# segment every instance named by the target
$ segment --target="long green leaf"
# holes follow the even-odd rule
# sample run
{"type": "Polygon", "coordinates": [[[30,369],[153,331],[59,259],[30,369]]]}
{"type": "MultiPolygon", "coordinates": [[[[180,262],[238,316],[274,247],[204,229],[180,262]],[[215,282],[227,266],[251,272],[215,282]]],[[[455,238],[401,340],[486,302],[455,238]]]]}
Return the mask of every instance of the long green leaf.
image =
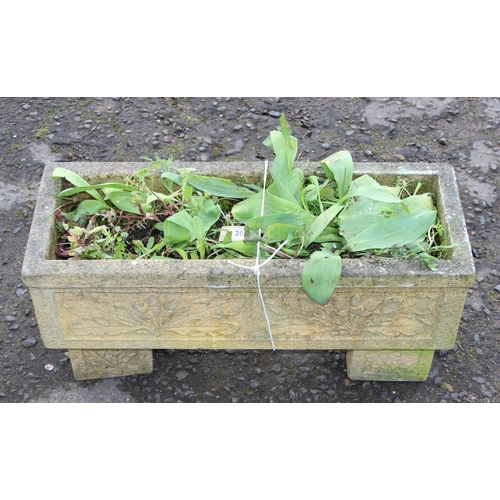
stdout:
{"type": "Polygon", "coordinates": [[[190,185],[199,190],[207,193],[213,195],[226,198],[243,199],[247,198],[255,194],[255,192],[243,186],[239,186],[228,179],[205,176],[194,174],[189,174],[187,178],[190,185]]]}
{"type": "Polygon", "coordinates": [[[163,172],[160,177],[162,179],[166,179],[169,181],[173,182],[179,186],[183,185],[182,184],[182,179],[180,175],[176,173],[167,171],[168,172],[163,172]]]}
{"type": "Polygon", "coordinates": [[[335,179],[339,193],[339,198],[343,198],[347,193],[353,177],[353,164],[352,157],[349,151],[340,151],[328,157],[322,162],[323,167],[327,176],[335,179]]]}
{"type": "Polygon", "coordinates": [[[141,211],[139,209],[137,204],[133,200],[135,199],[131,192],[119,190],[115,191],[111,190],[111,189],[107,192],[106,199],[107,199],[120,210],[126,211],[137,215],[141,215],[141,211]]]}
{"type": "Polygon", "coordinates": [[[253,242],[236,241],[232,241],[227,243],[222,243],[214,245],[212,248],[217,249],[226,249],[234,251],[248,257],[255,257],[257,253],[257,243],[253,242]]]}
{"type": "Polygon", "coordinates": [[[167,245],[176,244],[190,241],[193,237],[191,230],[179,224],[172,220],[173,216],[163,221],[163,226],[164,240],[167,245]]]}
{"type": "Polygon", "coordinates": [[[217,206],[213,206],[204,211],[199,215],[203,223],[205,231],[207,231],[218,221],[221,216],[220,210],[217,206]]]}
{"type": "Polygon", "coordinates": [[[348,249],[353,252],[374,249],[382,249],[389,248],[395,245],[404,245],[413,242],[427,232],[431,226],[435,223],[437,211],[426,211],[413,214],[409,214],[398,217],[390,217],[371,225],[352,238],[347,238],[342,229],[341,232],[346,239],[348,249]]]}
{"type": "Polygon", "coordinates": [[[75,220],[77,220],[83,215],[93,215],[101,213],[103,211],[107,210],[111,207],[105,203],[98,200],[91,200],[87,199],[80,202],[77,208],[72,212],[73,216],[71,217],[75,220]]]}
{"type": "MultiPolygon", "coordinates": [[[[56,167],[52,173],[52,178],[64,178],[77,187],[82,186],[89,186],[88,182],[84,180],[81,176],[67,169],[60,167],[56,167]]],[[[87,193],[97,200],[104,202],[103,198],[101,197],[97,191],[92,189],[87,193]]]]}
{"type": "MultiPolygon", "coordinates": [[[[232,210],[232,214],[237,221],[244,223],[251,219],[261,216],[262,199],[263,193],[260,192],[233,206],[232,210]]],[[[297,214],[307,215],[308,213],[299,206],[292,202],[282,199],[278,196],[273,195],[266,189],[264,204],[264,215],[275,213],[292,214],[297,214]]]]}
{"type": "Polygon", "coordinates": [[[201,259],[204,259],[207,248],[207,243],[205,239],[206,235],[205,232],[205,228],[202,220],[198,216],[194,216],[192,222],[192,231],[197,241],[196,245],[201,259]]]}
{"type": "Polygon", "coordinates": [[[318,237],[330,223],[334,218],[346,205],[338,204],[333,205],[318,216],[314,219],[306,233],[304,243],[305,247],[309,246],[312,242],[316,240],[318,237]]]}
{"type": "Polygon", "coordinates": [[[269,187],[271,192],[275,189],[280,197],[298,205],[301,206],[301,191],[303,180],[303,173],[300,169],[295,169],[290,172],[288,171],[285,154],[283,151],[276,157],[271,170],[271,175],[274,181],[274,186],[269,187]]]}
{"type": "Polygon", "coordinates": [[[371,187],[355,187],[348,192],[348,196],[353,197],[357,196],[366,198],[372,200],[393,203],[401,202],[399,201],[401,200],[384,186],[373,186],[371,187]]]}
{"type": "Polygon", "coordinates": [[[406,198],[400,202],[393,205],[389,205],[387,209],[393,210],[398,216],[407,213],[418,213],[424,211],[431,211],[436,209],[433,202],[432,196],[425,194],[420,195],[413,195],[406,198]]]}
{"type": "Polygon", "coordinates": [[[278,213],[270,214],[259,217],[261,216],[246,221],[246,225],[252,230],[256,232],[260,229],[266,231],[268,227],[274,224],[286,224],[298,226],[299,222],[296,216],[292,214],[278,213]]]}
{"type": "Polygon", "coordinates": [[[299,226],[291,224],[276,223],[268,226],[265,234],[264,238],[267,243],[284,242],[282,241],[289,240],[288,246],[300,243],[301,228],[299,226]]]}
{"type": "Polygon", "coordinates": [[[91,190],[104,189],[118,189],[129,192],[137,191],[139,189],[135,186],[128,185],[121,183],[102,183],[104,184],[81,186],[73,188],[69,188],[60,192],[58,197],[67,197],[72,196],[79,193],[84,192],[90,193],[91,190]]]}
{"type": "Polygon", "coordinates": [[[342,218],[339,222],[340,231],[344,238],[349,241],[367,228],[377,223],[386,219],[381,213],[362,213],[349,216],[350,217],[342,218]]]}
{"type": "Polygon", "coordinates": [[[272,130],[269,135],[263,142],[265,146],[273,148],[274,152],[277,157],[283,152],[288,172],[291,173],[293,165],[298,149],[298,142],[296,138],[291,135],[291,130],[287,122],[284,113],[280,117],[280,125],[281,131],[272,130]]]}
{"type": "Polygon", "coordinates": [[[329,302],[341,275],[342,267],[341,257],[328,251],[321,250],[313,253],[308,261],[304,264],[302,279],[302,287],[304,291],[311,300],[319,304],[324,305],[329,302]]]}
{"type": "Polygon", "coordinates": [[[193,217],[186,211],[180,211],[169,217],[167,220],[180,226],[191,232],[193,231],[193,217]]]}

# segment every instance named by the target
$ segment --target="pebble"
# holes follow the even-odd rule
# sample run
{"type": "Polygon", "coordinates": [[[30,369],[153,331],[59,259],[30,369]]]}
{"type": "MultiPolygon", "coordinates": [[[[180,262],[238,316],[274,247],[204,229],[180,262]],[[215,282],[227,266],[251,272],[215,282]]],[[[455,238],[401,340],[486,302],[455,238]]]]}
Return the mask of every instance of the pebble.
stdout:
{"type": "Polygon", "coordinates": [[[37,344],[37,340],[33,338],[31,338],[26,340],[22,343],[24,347],[28,348],[33,346],[37,344]]]}

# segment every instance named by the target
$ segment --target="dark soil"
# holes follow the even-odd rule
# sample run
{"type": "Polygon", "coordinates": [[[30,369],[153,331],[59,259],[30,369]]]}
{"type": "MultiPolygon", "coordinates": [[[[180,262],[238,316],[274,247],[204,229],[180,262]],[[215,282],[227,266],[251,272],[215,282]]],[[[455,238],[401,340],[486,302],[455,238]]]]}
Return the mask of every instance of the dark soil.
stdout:
{"type": "Polygon", "coordinates": [[[500,402],[500,245],[498,192],[500,156],[500,98],[0,98],[0,327],[0,402],[405,402],[500,402]],[[454,349],[436,352],[430,376],[425,382],[405,383],[361,382],[348,379],[344,351],[155,351],[153,374],[92,381],[75,382],[66,351],[45,349],[41,339],[29,293],[21,278],[21,267],[44,161],[141,161],[141,157],[158,155],[191,161],[272,159],[270,150],[261,144],[270,130],[278,126],[280,112],[284,112],[299,143],[299,160],[319,160],[340,149],[350,150],[355,161],[396,161],[449,163],[455,168],[478,276],[469,293],[454,349]]]}

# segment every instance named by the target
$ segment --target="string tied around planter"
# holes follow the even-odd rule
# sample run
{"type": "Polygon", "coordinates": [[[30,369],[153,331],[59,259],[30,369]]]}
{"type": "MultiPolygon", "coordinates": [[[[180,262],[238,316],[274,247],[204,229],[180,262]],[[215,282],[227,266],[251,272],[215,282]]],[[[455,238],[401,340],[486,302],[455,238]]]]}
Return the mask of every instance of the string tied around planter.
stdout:
{"type": "MultiPolygon", "coordinates": [[[[260,237],[257,244],[256,260],[254,266],[245,266],[234,262],[230,260],[228,262],[235,266],[247,269],[252,271],[256,277],[257,281],[257,286],[261,303],[266,321],[273,352],[275,349],[270,321],[267,312],[260,284],[260,277],[261,273],[260,269],[264,266],[280,251],[282,247],[288,243],[288,239],[279,245],[279,247],[263,262],[259,264],[260,246],[260,237]]],[[[263,191],[260,217],[264,216],[266,184],[268,167],[268,162],[266,159],[264,166],[263,191]]],[[[261,229],[259,229],[259,238],[262,233],[261,229]]]]}

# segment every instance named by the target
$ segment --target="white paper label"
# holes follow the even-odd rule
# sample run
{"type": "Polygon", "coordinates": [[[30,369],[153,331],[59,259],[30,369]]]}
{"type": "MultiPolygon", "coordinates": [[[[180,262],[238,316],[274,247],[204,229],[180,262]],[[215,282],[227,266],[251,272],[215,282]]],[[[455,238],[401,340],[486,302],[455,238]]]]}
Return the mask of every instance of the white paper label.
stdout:
{"type": "Polygon", "coordinates": [[[231,233],[231,241],[243,241],[245,237],[245,227],[243,226],[226,226],[221,228],[220,239],[218,240],[223,241],[228,231],[232,232],[231,233]]]}

